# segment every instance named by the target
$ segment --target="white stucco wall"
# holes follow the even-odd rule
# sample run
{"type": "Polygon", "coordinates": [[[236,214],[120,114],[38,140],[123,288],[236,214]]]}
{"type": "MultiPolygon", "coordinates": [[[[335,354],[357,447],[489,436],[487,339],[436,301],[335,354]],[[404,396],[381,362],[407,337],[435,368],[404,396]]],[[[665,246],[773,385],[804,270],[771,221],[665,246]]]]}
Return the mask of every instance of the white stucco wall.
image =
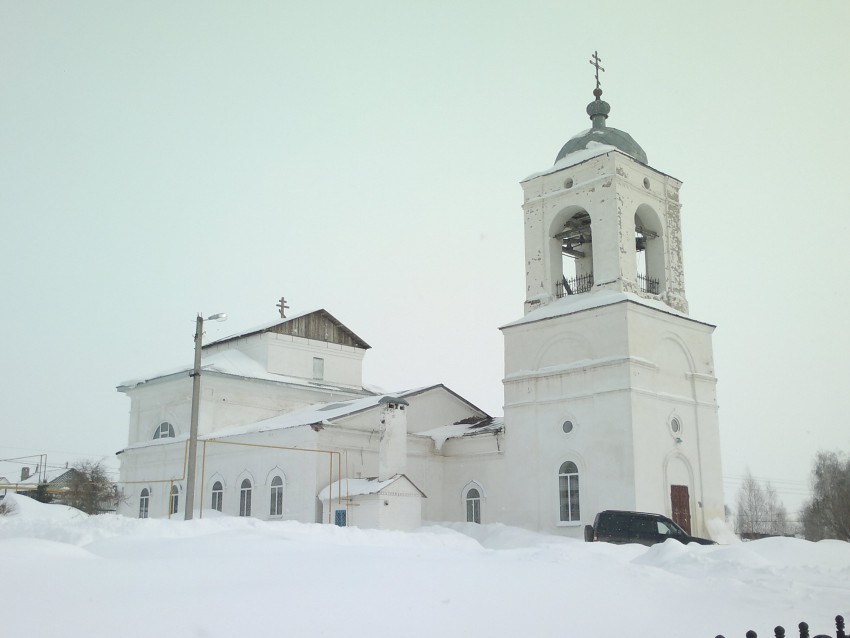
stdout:
{"type": "MultiPolygon", "coordinates": [[[[202,374],[199,408],[199,434],[209,433],[228,427],[253,423],[286,412],[324,402],[343,401],[362,396],[362,392],[351,391],[244,378],[207,371],[202,374]]],[[[191,414],[191,401],[192,383],[188,371],[184,374],[168,376],[129,388],[124,391],[131,400],[128,444],[151,440],[160,423],[164,421],[170,422],[175,428],[175,435],[188,434],[191,414]]]]}
{"type": "Polygon", "coordinates": [[[290,335],[268,332],[264,332],[209,345],[204,348],[205,357],[229,349],[237,349],[259,363],[269,373],[300,378],[310,380],[314,379],[313,357],[324,359],[324,382],[358,389],[362,387],[362,363],[365,353],[364,349],[290,335]]]}
{"type": "Polygon", "coordinates": [[[487,507],[496,507],[499,500],[516,503],[505,516],[506,521],[581,538],[581,530],[601,509],[635,509],[670,514],[670,487],[673,474],[679,481],[685,467],[692,468],[689,491],[693,501],[692,515],[696,533],[705,533],[703,510],[723,513],[711,348],[711,326],[627,301],[505,328],[506,376],[505,380],[506,464],[514,482],[493,492],[487,507]],[[557,472],[563,461],[572,461],[578,466],[581,490],[581,519],[577,525],[558,521],[557,472]],[[678,414],[684,430],[681,437],[672,436],[669,426],[671,416],[678,414]],[[574,424],[570,434],[562,431],[565,420],[574,424]],[[517,471],[524,458],[527,468],[523,475],[517,471]]]}

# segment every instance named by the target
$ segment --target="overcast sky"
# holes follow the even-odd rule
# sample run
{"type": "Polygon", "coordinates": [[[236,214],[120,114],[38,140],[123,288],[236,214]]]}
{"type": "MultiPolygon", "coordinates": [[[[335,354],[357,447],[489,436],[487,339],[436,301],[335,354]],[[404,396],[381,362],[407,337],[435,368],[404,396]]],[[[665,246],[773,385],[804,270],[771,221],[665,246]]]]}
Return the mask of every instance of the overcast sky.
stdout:
{"type": "Polygon", "coordinates": [[[686,291],[693,318],[718,325],[714,338],[726,497],[730,505],[745,469],[772,481],[792,511],[806,494],[811,460],[818,449],[850,449],[848,282],[850,95],[850,4],[845,0],[806,2],[422,2],[0,1],[0,264],[2,268],[0,458],[47,452],[51,463],[112,456],[126,444],[129,400],[114,387],[127,379],[191,362],[195,314],[227,312],[228,323],[208,325],[207,340],[275,319],[282,294],[295,312],[325,308],[373,346],[365,358],[365,381],[393,390],[442,382],[492,414],[502,415],[503,344],[498,327],[523,315],[524,265],[520,179],[550,166],[565,140],[590,125],[584,110],[594,86],[590,54],[600,51],[604,97],[612,106],[608,124],[627,131],[643,146],[652,167],[681,179],[686,291]]]}

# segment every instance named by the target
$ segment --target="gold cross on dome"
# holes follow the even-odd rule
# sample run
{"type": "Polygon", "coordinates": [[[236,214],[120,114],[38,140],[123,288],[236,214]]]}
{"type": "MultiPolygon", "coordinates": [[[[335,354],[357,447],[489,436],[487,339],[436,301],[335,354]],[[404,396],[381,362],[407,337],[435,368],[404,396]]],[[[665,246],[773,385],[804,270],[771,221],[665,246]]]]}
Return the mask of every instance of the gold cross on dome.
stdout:
{"type": "Polygon", "coordinates": [[[595,50],[591,60],[589,60],[589,63],[594,66],[596,70],[595,74],[596,84],[596,88],[599,89],[600,85],[599,72],[601,69],[604,73],[605,69],[599,65],[603,61],[599,58],[597,50],[596,52],[595,50]]]}

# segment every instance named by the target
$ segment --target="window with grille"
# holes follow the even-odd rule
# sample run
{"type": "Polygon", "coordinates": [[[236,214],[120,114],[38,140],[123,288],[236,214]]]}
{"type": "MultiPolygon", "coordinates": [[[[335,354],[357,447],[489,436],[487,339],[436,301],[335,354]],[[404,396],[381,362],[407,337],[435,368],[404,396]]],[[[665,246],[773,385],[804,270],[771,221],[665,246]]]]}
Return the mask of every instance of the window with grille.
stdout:
{"type": "Polygon", "coordinates": [[[222,512],[223,498],[223,486],[220,481],[216,481],[213,485],[212,490],[212,494],[211,503],[212,509],[222,512]]]}
{"type": "Polygon", "coordinates": [[[239,516],[251,516],[251,500],[252,486],[249,479],[244,479],[241,484],[240,493],[240,509],[239,516]]]}
{"type": "Polygon", "coordinates": [[[281,476],[275,476],[271,481],[270,504],[270,516],[281,516],[283,513],[283,482],[281,476]]]}
{"type": "Polygon", "coordinates": [[[175,514],[178,512],[179,500],[179,491],[177,485],[172,485],[170,493],[170,514],[175,514]]]}
{"type": "Polygon", "coordinates": [[[175,438],[175,432],[173,426],[168,422],[162,422],[155,431],[153,439],[168,438],[175,438]]]}
{"type": "Polygon", "coordinates": [[[144,488],[141,492],[140,496],[139,513],[139,518],[148,518],[149,514],[149,505],[150,493],[148,489],[144,488]]]}
{"type": "Polygon", "coordinates": [[[559,471],[559,493],[560,507],[559,520],[562,522],[578,522],[580,519],[580,511],[579,478],[577,466],[574,462],[567,461],[562,464],[559,471]]]}
{"type": "Polygon", "coordinates": [[[479,490],[475,488],[468,489],[466,496],[466,502],[467,522],[477,523],[481,524],[481,498],[479,490]]]}

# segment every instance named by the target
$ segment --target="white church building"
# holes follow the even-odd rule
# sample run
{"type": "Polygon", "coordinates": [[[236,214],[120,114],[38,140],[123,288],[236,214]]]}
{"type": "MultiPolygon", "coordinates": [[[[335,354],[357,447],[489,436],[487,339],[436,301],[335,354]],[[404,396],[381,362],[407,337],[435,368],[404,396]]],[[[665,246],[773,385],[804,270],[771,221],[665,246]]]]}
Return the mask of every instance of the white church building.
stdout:
{"type": "MultiPolygon", "coordinates": [[[[363,383],[362,362],[369,345],[324,309],[289,317],[279,319],[203,346],[194,505],[201,513],[395,529],[415,529],[423,520],[501,523],[578,538],[601,509],[625,509],[667,514],[694,535],[710,536],[708,521],[724,517],[711,325],[689,316],[685,294],[678,180],[651,167],[643,150],[628,134],[605,125],[610,109],[598,86],[587,109],[593,126],[565,143],[552,167],[523,179],[526,269],[525,315],[505,326],[504,417],[492,417],[442,384],[381,394],[363,383]]],[[[191,416],[191,367],[119,385],[131,401],[128,445],[120,453],[123,514],[142,517],[183,517],[191,416]]]]}

